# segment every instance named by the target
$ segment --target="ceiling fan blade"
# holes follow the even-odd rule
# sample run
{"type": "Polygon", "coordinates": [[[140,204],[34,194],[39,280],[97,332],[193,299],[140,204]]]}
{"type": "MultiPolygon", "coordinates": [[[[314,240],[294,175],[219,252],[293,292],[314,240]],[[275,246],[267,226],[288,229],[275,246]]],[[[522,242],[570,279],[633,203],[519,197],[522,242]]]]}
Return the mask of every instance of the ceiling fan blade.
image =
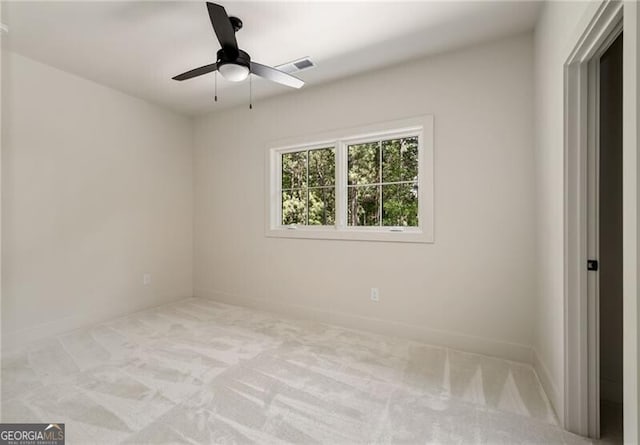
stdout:
{"type": "Polygon", "coordinates": [[[295,88],[300,88],[304,85],[304,81],[296,77],[274,68],[254,62],[250,62],[250,72],[268,80],[287,86],[295,88]]]}
{"type": "Polygon", "coordinates": [[[182,81],[206,74],[217,70],[217,63],[212,63],[214,64],[207,65],[197,68],[191,70],[176,76],[172,78],[175,80],[182,81]]]}
{"type": "Polygon", "coordinates": [[[211,22],[220,44],[224,52],[229,59],[235,59],[238,55],[238,46],[235,35],[235,31],[231,22],[226,12],[225,8],[218,4],[207,2],[207,7],[211,22]]]}

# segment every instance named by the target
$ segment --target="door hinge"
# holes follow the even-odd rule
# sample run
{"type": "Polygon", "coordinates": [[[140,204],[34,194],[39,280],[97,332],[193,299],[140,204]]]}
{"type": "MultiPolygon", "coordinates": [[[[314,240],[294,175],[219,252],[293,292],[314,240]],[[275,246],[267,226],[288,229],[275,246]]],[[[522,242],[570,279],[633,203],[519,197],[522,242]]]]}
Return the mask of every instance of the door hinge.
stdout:
{"type": "Polygon", "coordinates": [[[599,267],[599,265],[598,260],[594,260],[592,259],[587,261],[587,270],[590,271],[597,271],[599,267]]]}

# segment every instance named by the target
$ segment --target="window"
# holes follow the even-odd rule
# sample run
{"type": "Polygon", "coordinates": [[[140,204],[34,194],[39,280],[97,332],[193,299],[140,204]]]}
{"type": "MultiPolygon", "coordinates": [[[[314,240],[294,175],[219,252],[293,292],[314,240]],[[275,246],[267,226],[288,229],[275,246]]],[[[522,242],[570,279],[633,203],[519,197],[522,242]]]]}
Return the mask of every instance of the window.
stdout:
{"type": "Polygon", "coordinates": [[[267,236],[307,238],[424,242],[433,242],[433,116],[424,116],[399,122],[374,125],[357,129],[337,131],[314,138],[294,140],[271,144],[268,152],[267,223],[267,236]]]}

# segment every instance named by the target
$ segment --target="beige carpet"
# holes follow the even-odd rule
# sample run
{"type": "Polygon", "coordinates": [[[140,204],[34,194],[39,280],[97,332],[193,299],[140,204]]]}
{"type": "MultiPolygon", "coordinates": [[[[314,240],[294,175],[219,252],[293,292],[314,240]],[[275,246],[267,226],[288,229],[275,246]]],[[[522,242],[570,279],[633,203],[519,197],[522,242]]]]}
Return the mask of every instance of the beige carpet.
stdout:
{"type": "Polygon", "coordinates": [[[60,336],[32,346],[26,351],[2,360],[2,422],[65,422],[68,444],[165,443],[382,443],[582,443],[582,439],[561,430],[531,366],[308,321],[284,319],[273,314],[193,298],[60,336]]]}

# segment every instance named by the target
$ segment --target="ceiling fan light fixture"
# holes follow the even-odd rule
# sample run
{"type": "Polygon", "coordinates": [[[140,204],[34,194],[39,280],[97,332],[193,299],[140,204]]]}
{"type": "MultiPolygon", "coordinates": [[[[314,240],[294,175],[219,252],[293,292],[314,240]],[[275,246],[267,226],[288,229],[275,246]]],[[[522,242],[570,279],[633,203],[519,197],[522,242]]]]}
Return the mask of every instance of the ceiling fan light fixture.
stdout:
{"type": "MultiPolygon", "coordinates": [[[[228,81],[239,82],[246,80],[252,74],[282,85],[294,88],[300,88],[305,84],[302,80],[288,73],[272,67],[253,62],[249,54],[239,48],[237,42],[235,34],[242,26],[242,21],[236,17],[230,17],[223,6],[208,1],[206,4],[210,20],[221,47],[216,54],[216,62],[191,70],[173,77],[174,80],[182,81],[217,71],[228,81]]],[[[306,61],[308,63],[295,67],[300,70],[312,66],[312,62],[306,61]]]]}
{"type": "Polygon", "coordinates": [[[220,73],[226,80],[236,82],[240,82],[244,80],[248,77],[250,71],[248,67],[246,66],[234,63],[227,63],[225,64],[219,65],[218,70],[220,73]]]}

